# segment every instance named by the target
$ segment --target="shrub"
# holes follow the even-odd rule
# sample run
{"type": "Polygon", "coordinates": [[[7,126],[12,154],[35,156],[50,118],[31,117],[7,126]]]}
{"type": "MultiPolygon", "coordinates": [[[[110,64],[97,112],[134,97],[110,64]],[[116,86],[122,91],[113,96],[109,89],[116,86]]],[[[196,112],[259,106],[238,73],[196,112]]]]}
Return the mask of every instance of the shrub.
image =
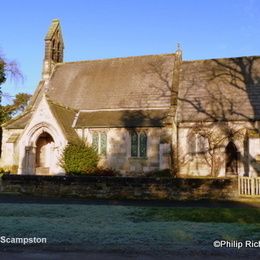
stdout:
{"type": "Polygon", "coordinates": [[[6,173],[17,174],[18,169],[18,165],[7,165],[1,168],[0,169],[0,173],[6,173]]]}
{"type": "Polygon", "coordinates": [[[67,174],[74,174],[78,175],[83,174],[87,174],[88,172],[97,168],[98,160],[99,162],[99,157],[97,153],[93,147],[86,145],[83,141],[79,141],[77,142],[71,143],[67,145],[63,151],[60,161],[60,166],[64,169],[67,174]]]}
{"type": "Polygon", "coordinates": [[[153,171],[146,173],[146,176],[149,177],[164,178],[173,178],[174,176],[171,172],[171,170],[169,169],[164,169],[166,170],[161,170],[153,171]]]}
{"type": "Polygon", "coordinates": [[[98,168],[89,170],[88,172],[87,170],[87,174],[93,176],[121,176],[119,172],[113,169],[109,168],[104,168],[100,167],[98,168]]]}

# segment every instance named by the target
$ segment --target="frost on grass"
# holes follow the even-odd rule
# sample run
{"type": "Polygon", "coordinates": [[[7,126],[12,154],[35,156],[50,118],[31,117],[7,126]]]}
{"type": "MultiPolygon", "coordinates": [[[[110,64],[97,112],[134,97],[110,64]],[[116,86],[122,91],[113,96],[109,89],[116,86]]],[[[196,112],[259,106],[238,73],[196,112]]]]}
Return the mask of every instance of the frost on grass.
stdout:
{"type": "Polygon", "coordinates": [[[254,212],[249,209],[241,209],[244,213],[236,209],[230,209],[227,211],[219,212],[219,218],[222,217],[222,220],[216,221],[216,213],[222,209],[205,209],[153,207],[116,206],[98,205],[54,204],[15,204],[0,204],[0,224],[1,236],[22,237],[30,237],[34,236],[47,238],[48,244],[73,245],[81,245],[85,250],[89,249],[102,250],[136,250],[154,252],[162,249],[165,251],[177,250],[184,247],[197,249],[211,247],[213,241],[217,239],[241,240],[252,239],[260,239],[260,213],[258,209],[254,212]],[[255,216],[251,218],[245,218],[244,215],[250,215],[251,213],[255,216]],[[256,217],[259,221],[252,222],[256,217]],[[206,214],[209,216],[201,217],[206,214]]]}

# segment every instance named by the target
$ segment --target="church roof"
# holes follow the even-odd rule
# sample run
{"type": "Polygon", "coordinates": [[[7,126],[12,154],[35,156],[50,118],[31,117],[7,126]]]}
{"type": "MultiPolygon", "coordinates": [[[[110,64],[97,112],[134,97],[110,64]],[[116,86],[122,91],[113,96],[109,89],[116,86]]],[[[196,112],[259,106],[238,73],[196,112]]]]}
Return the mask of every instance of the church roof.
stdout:
{"type": "Polygon", "coordinates": [[[167,123],[169,110],[161,109],[155,110],[132,110],[110,111],[90,111],[86,112],[82,111],[79,113],[78,118],[75,124],[75,128],[88,127],[150,127],[148,126],[157,127],[162,127],[167,123]]]}
{"type": "Polygon", "coordinates": [[[65,136],[68,141],[73,141],[78,139],[78,136],[76,132],[72,127],[73,122],[77,111],[74,110],[69,108],[64,107],[54,103],[51,101],[47,99],[48,101],[49,106],[52,112],[63,132],[65,136]]]}
{"type": "Polygon", "coordinates": [[[187,61],[183,62],[181,66],[177,113],[177,119],[179,122],[190,121],[208,121],[231,120],[247,121],[248,120],[260,120],[260,56],[252,56],[250,57],[229,58],[205,60],[187,61]]]}
{"type": "Polygon", "coordinates": [[[161,108],[170,106],[171,87],[175,56],[174,54],[167,54],[163,55],[158,55],[131,57],[88,61],[64,63],[56,65],[49,82],[47,93],[50,99],[64,106],[68,106],[74,109],[83,110],[93,110],[109,108],[109,109],[146,108],[161,108]]]}
{"type": "Polygon", "coordinates": [[[11,129],[21,129],[25,128],[25,127],[31,118],[33,113],[32,112],[32,111],[27,110],[26,112],[8,121],[2,125],[4,128],[11,129]]]}
{"type": "MultiPolygon", "coordinates": [[[[173,81],[173,73],[175,58],[175,54],[167,54],[163,55],[156,55],[89,61],[62,63],[56,66],[48,83],[41,81],[26,112],[17,118],[10,121],[3,126],[7,128],[23,128],[30,119],[34,109],[41,99],[44,91],[48,97],[52,111],[62,128],[65,134],[69,139],[73,139],[76,135],[74,128],[87,127],[115,127],[162,126],[168,123],[166,117],[171,103],[171,88],[173,81]]],[[[178,122],[236,120],[241,121],[260,120],[260,57],[256,56],[246,57],[205,60],[183,61],[180,68],[176,118],[178,122]]]]}

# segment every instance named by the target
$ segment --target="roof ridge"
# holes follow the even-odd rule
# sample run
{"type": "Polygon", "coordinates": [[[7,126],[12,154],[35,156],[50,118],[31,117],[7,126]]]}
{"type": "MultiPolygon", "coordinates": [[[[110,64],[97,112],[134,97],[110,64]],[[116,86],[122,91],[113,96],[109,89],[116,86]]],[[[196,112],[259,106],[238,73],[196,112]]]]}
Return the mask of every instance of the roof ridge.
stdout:
{"type": "Polygon", "coordinates": [[[7,121],[1,125],[3,127],[7,126],[12,123],[18,120],[23,117],[32,112],[31,110],[25,110],[25,111],[20,114],[19,114],[16,116],[7,121]]]}
{"type": "Polygon", "coordinates": [[[134,111],[132,112],[139,111],[154,111],[163,110],[167,110],[170,108],[168,107],[162,107],[152,108],[146,107],[148,108],[143,107],[145,108],[118,108],[109,108],[93,109],[82,109],[78,111],[81,113],[85,113],[102,112],[110,112],[127,111],[134,111]]]}
{"type": "Polygon", "coordinates": [[[35,90],[30,99],[27,108],[26,106],[26,110],[30,109],[29,110],[33,108],[38,97],[45,83],[45,81],[44,80],[40,80],[35,90]]]}
{"type": "MultiPolygon", "coordinates": [[[[76,111],[67,107],[62,106],[54,103],[46,97],[46,100],[48,104],[52,114],[58,124],[61,129],[61,130],[66,137],[68,141],[74,140],[77,138],[77,134],[75,130],[72,126],[71,124],[66,121],[66,124],[64,124],[64,121],[63,116],[60,116],[58,110],[57,112],[57,107],[59,108],[66,109],[68,113],[69,112],[73,112],[76,113],[76,111]],[[69,128],[69,132],[68,130],[69,128]]],[[[64,112],[66,111],[62,110],[62,114],[64,115],[65,114],[64,112]]],[[[74,116],[73,117],[74,119],[74,116]]]]}
{"type": "Polygon", "coordinates": [[[76,112],[80,111],[79,110],[66,106],[63,105],[50,99],[48,95],[46,95],[46,98],[47,102],[53,105],[58,106],[62,108],[76,112]]]}
{"type": "Polygon", "coordinates": [[[57,29],[60,25],[60,21],[57,19],[53,19],[51,23],[51,25],[50,25],[45,37],[45,40],[50,40],[53,36],[53,35],[57,29]]]}
{"type": "Polygon", "coordinates": [[[24,111],[14,117],[2,124],[3,127],[5,127],[18,120],[21,118],[22,118],[27,115],[33,111],[33,107],[37,99],[41,89],[44,84],[44,80],[40,80],[36,89],[32,96],[31,96],[28,104],[24,111]]]}
{"type": "Polygon", "coordinates": [[[236,59],[243,58],[258,57],[260,58],[260,55],[244,55],[244,56],[228,57],[211,58],[205,59],[197,59],[191,60],[193,59],[189,60],[183,60],[183,63],[200,62],[206,61],[219,60],[223,60],[236,59]]]}
{"type": "Polygon", "coordinates": [[[173,53],[167,53],[163,54],[156,54],[144,55],[130,56],[122,57],[106,58],[94,59],[90,60],[72,61],[64,62],[56,64],[58,65],[71,64],[75,63],[79,63],[96,62],[105,61],[122,60],[138,58],[152,57],[167,56],[174,56],[177,54],[173,53]]]}

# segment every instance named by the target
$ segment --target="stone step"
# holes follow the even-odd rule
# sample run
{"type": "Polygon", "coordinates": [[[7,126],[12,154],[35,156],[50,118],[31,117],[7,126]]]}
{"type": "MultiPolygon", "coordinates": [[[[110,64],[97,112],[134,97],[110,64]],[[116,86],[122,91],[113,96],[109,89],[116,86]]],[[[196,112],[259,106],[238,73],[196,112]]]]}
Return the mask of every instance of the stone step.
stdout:
{"type": "Polygon", "coordinates": [[[49,167],[36,167],[36,175],[49,175],[50,171],[49,167]]]}

